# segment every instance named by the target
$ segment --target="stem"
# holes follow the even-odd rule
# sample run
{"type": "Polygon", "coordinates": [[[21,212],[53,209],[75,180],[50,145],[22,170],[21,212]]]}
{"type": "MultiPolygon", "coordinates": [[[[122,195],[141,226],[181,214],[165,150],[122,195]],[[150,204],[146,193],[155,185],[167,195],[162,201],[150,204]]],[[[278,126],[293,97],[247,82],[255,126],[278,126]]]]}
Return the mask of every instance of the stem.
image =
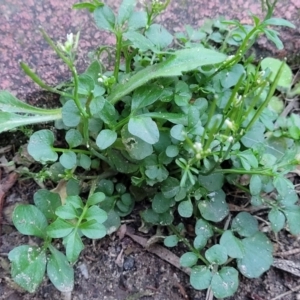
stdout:
{"type": "Polygon", "coordinates": [[[172,232],[176,234],[176,235],[191,251],[192,252],[196,254],[200,260],[206,264],[208,266],[211,264],[200,254],[198,250],[193,247],[192,246],[186,238],[182,237],[177,228],[172,224],[168,226],[171,230],[172,232]]]}
{"type": "Polygon", "coordinates": [[[217,173],[232,174],[241,174],[258,175],[275,176],[271,169],[266,169],[254,170],[236,169],[217,169],[213,172],[217,173]]]}
{"type": "Polygon", "coordinates": [[[123,32],[119,31],[117,32],[116,33],[116,54],[115,63],[114,72],[114,76],[116,80],[116,82],[118,81],[118,77],[120,64],[121,57],[122,45],[122,33],[123,32]]]}
{"type": "Polygon", "coordinates": [[[65,153],[66,152],[71,152],[69,151],[76,153],[85,154],[90,155],[91,153],[91,152],[87,150],[77,149],[69,149],[59,148],[53,147],[52,150],[54,150],[56,152],[61,152],[65,153]]]}

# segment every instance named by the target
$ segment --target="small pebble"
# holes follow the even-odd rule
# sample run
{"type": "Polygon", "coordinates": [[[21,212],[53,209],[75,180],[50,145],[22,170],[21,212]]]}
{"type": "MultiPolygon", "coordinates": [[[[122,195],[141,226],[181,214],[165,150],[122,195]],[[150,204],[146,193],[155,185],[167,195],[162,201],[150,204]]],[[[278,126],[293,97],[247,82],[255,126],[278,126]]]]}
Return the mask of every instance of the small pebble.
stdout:
{"type": "Polygon", "coordinates": [[[125,271],[132,270],[134,268],[135,262],[134,258],[133,258],[129,256],[130,257],[125,257],[124,259],[123,268],[125,271]]]}
{"type": "Polygon", "coordinates": [[[88,269],[87,268],[86,264],[83,263],[78,266],[78,267],[82,274],[85,279],[88,279],[89,277],[88,269]]]}

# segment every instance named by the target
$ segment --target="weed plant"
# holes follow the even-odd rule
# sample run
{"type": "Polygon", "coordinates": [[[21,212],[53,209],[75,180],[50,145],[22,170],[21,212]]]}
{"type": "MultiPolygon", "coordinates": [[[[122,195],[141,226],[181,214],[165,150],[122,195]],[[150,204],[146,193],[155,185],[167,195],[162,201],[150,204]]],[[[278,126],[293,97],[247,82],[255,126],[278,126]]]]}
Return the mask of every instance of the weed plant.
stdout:
{"type": "Polygon", "coordinates": [[[73,5],[75,9],[89,9],[99,29],[108,31],[115,36],[116,47],[101,45],[91,54],[92,60],[85,72],[78,74],[75,64],[79,35],[68,34],[65,44],[56,43],[41,29],[42,34],[51,47],[69,68],[72,75],[71,81],[58,88],[48,86],[29,66],[22,62],[21,67],[40,87],[60,95],[61,107],[54,109],[45,109],[34,107],[20,101],[5,90],[0,93],[0,115],[1,131],[12,130],[17,127],[36,123],[54,121],[55,130],[45,129],[33,132],[29,138],[28,151],[35,161],[44,166],[37,174],[24,167],[22,172],[42,182],[49,179],[58,183],[59,192],[40,189],[34,194],[33,205],[18,204],[13,213],[13,223],[20,233],[40,238],[40,246],[25,245],[14,248],[9,254],[13,279],[27,291],[34,292],[43,280],[45,272],[58,290],[65,292],[72,291],[74,284],[73,266],[84,248],[83,238],[100,239],[118,229],[121,218],[130,214],[138,201],[145,201],[147,208],[139,213],[144,224],[159,227],[165,235],[164,243],[168,248],[184,242],[186,251],[180,258],[181,266],[190,268],[190,282],[193,288],[200,290],[210,289],[217,299],[234,295],[239,285],[239,273],[248,278],[257,278],[270,268],[273,258],[272,242],[260,229],[260,220],[250,211],[230,212],[228,189],[238,189],[249,195],[249,207],[265,208],[264,221],[275,234],[284,229],[295,235],[300,234],[300,208],[297,204],[298,198],[292,182],[285,176],[300,162],[299,151],[300,121],[298,116],[294,115],[279,120],[278,98],[274,98],[275,91],[286,87],[287,75],[290,71],[286,63],[270,58],[256,62],[247,54],[262,33],[279,48],[283,47],[274,26],[294,27],[289,21],[272,17],[275,3],[266,2],[266,17],[262,20],[252,14],[253,25],[245,25],[233,20],[213,21],[196,30],[187,25],[184,32],[173,35],[154,20],[169,4],[154,0],[142,10],[135,10],[135,0],[124,0],[116,14],[109,6],[97,0],[73,5]],[[185,233],[187,222],[194,225],[194,239],[186,238],[185,233]],[[63,132],[66,147],[57,146],[56,130],[63,132]],[[113,61],[113,69],[106,68],[102,58],[104,54],[113,61]],[[64,249],[57,249],[52,243],[61,238],[64,249]]]}

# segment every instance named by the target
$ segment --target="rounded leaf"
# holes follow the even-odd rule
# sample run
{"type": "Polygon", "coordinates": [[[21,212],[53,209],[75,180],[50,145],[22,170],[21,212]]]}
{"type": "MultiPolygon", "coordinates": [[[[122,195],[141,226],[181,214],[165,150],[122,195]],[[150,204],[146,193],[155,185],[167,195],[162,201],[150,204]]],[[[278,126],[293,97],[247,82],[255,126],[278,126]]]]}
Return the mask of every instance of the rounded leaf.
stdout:
{"type": "Polygon", "coordinates": [[[219,265],[224,264],[227,260],[228,259],[227,252],[226,248],[218,244],[211,247],[205,252],[205,256],[207,260],[211,263],[217,264],[219,265]]]}
{"type": "Polygon", "coordinates": [[[43,280],[47,262],[46,257],[46,251],[41,248],[27,245],[23,245],[13,249],[13,250],[9,252],[8,257],[11,262],[11,275],[15,282],[27,291],[31,293],[35,292],[43,280]]]}
{"type": "Polygon", "coordinates": [[[177,236],[175,235],[169,235],[171,236],[167,236],[164,240],[164,245],[167,247],[173,247],[177,246],[178,242],[179,241],[177,236]]]}
{"type": "Polygon", "coordinates": [[[58,157],[57,153],[53,150],[54,136],[53,132],[49,130],[45,129],[44,130],[40,130],[32,134],[29,140],[28,148],[28,153],[37,161],[42,162],[40,163],[45,163],[49,161],[55,162],[56,161],[58,157]]]}
{"type": "Polygon", "coordinates": [[[80,122],[81,118],[80,113],[74,101],[73,100],[69,100],[63,105],[62,110],[62,119],[64,124],[69,127],[76,127],[80,122]]]}
{"type": "Polygon", "coordinates": [[[258,225],[258,221],[250,214],[246,212],[241,212],[233,219],[231,227],[234,231],[238,232],[241,236],[248,237],[252,236],[254,234],[259,230],[258,225]]]}
{"type": "Polygon", "coordinates": [[[238,271],[235,269],[231,267],[223,267],[221,270],[214,274],[214,275],[211,282],[211,288],[215,297],[218,298],[225,298],[231,296],[237,291],[239,283],[238,275],[238,271]]]}
{"type": "Polygon", "coordinates": [[[193,244],[196,249],[199,250],[203,249],[206,246],[208,238],[203,235],[197,235],[195,239],[194,240],[193,244]]]}
{"type": "Polygon", "coordinates": [[[114,131],[107,129],[103,129],[99,134],[96,139],[96,143],[98,147],[102,150],[106,149],[109,147],[116,141],[117,137],[117,133],[114,131]]]}
{"type": "Polygon", "coordinates": [[[77,158],[75,153],[71,151],[66,151],[68,152],[65,152],[60,156],[59,161],[63,167],[67,169],[71,169],[75,167],[77,163],[77,158]]]}
{"type": "Polygon", "coordinates": [[[82,234],[91,239],[99,239],[103,238],[106,234],[107,233],[106,228],[103,224],[99,223],[94,220],[91,220],[81,224],[80,225],[79,227],[82,233],[82,234]]]}
{"type": "MultiPolygon", "coordinates": [[[[268,58],[264,58],[261,62],[261,67],[263,70],[270,69],[272,73],[271,72],[270,81],[274,81],[282,63],[282,61],[278,59],[270,57],[266,57],[268,58]]],[[[285,88],[290,88],[291,84],[292,84],[293,74],[289,66],[285,63],[284,64],[283,70],[282,72],[277,85],[285,88]]]]}
{"type": "Polygon", "coordinates": [[[178,205],[178,213],[179,213],[181,217],[188,218],[192,216],[193,212],[193,207],[192,203],[190,199],[183,201],[178,205]]]}
{"type": "Polygon", "coordinates": [[[274,208],[271,209],[268,215],[269,220],[271,223],[271,227],[273,231],[277,233],[278,232],[284,227],[286,219],[284,213],[281,212],[281,211],[274,207],[274,208]]]}
{"type": "Polygon", "coordinates": [[[165,198],[162,193],[159,193],[155,195],[152,201],[152,209],[157,213],[163,213],[169,210],[170,207],[172,202],[172,199],[168,198],[165,198]]]}
{"type": "Polygon", "coordinates": [[[233,258],[242,258],[244,254],[244,250],[242,242],[237,238],[236,238],[230,230],[226,230],[222,235],[220,241],[220,245],[227,249],[228,256],[229,256],[233,258]]]}
{"type": "Polygon", "coordinates": [[[78,130],[72,129],[71,129],[67,131],[65,138],[67,142],[68,143],[70,148],[74,148],[80,146],[83,140],[83,138],[81,134],[78,130]]]}
{"type": "Polygon", "coordinates": [[[28,205],[20,204],[14,209],[12,219],[14,225],[21,234],[27,235],[31,235],[39,237],[45,239],[46,237],[46,229],[48,225],[47,220],[43,213],[39,209],[33,205],[28,205]]]}
{"type": "Polygon", "coordinates": [[[212,277],[212,273],[207,266],[196,266],[192,268],[190,278],[190,283],[194,289],[195,288],[197,290],[201,290],[206,289],[210,286],[212,277]]]}
{"type": "Polygon", "coordinates": [[[198,207],[200,211],[203,218],[207,220],[215,222],[219,222],[221,221],[228,215],[229,211],[228,206],[225,200],[226,195],[225,194],[222,190],[218,190],[212,195],[210,200],[207,200],[199,201],[198,207]]]}
{"type": "Polygon", "coordinates": [[[93,194],[88,198],[87,203],[88,206],[94,205],[99,203],[105,200],[106,197],[104,193],[102,192],[97,192],[93,194]]]}
{"type": "Polygon", "coordinates": [[[243,258],[237,260],[238,264],[238,268],[243,275],[248,278],[257,278],[263,273],[269,269],[273,262],[273,254],[272,256],[273,249],[272,244],[268,238],[261,232],[257,232],[254,236],[243,239],[242,241],[244,248],[244,254],[243,258]]]}
{"type": "Polygon", "coordinates": [[[195,253],[191,252],[185,252],[180,258],[180,265],[184,267],[191,267],[195,265],[197,263],[198,259],[197,255],[195,253]]]}

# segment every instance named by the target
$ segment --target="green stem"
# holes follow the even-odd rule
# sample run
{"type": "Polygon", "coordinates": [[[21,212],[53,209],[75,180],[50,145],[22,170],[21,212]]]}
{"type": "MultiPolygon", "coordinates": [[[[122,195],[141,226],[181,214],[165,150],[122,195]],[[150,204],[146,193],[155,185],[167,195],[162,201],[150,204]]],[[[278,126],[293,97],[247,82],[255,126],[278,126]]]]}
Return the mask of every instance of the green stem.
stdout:
{"type": "Polygon", "coordinates": [[[182,237],[180,233],[177,229],[173,224],[172,224],[168,226],[171,230],[172,232],[176,234],[176,235],[179,239],[180,240],[189,248],[191,252],[195,253],[202,262],[203,262],[208,266],[211,264],[200,254],[198,250],[193,247],[192,246],[186,238],[182,237]]]}
{"type": "Polygon", "coordinates": [[[115,63],[114,72],[114,76],[116,80],[117,83],[118,81],[118,77],[120,65],[121,56],[122,48],[122,33],[121,31],[117,31],[116,34],[116,54],[115,63]]]}
{"type": "Polygon", "coordinates": [[[217,169],[213,172],[217,173],[232,174],[241,174],[258,175],[275,176],[271,169],[266,169],[254,170],[236,169],[217,169]]]}
{"type": "Polygon", "coordinates": [[[91,155],[91,152],[87,150],[77,149],[69,149],[59,148],[53,147],[52,150],[54,150],[56,152],[63,152],[63,153],[67,152],[71,152],[83,154],[91,155]]]}

